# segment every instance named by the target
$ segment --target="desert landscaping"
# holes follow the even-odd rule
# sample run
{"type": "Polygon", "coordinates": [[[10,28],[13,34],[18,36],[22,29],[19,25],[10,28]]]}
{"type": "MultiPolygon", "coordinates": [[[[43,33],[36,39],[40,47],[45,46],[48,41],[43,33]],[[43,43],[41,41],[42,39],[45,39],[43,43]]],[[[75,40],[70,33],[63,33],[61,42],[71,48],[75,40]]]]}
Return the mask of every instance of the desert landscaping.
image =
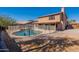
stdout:
{"type": "MultiPolygon", "coordinates": [[[[67,30],[63,31],[59,32],[61,31],[47,34],[43,34],[35,37],[32,37],[32,40],[18,42],[18,46],[22,49],[22,51],[26,52],[24,51],[29,52],[27,51],[31,52],[29,51],[34,52],[38,52],[36,51],[41,52],[74,52],[72,51],[77,52],[79,51],[79,34],[78,36],[79,32],[79,29],[73,29],[71,30],[67,30]]],[[[26,40],[27,40],[27,39],[26,38],[26,40]]]]}

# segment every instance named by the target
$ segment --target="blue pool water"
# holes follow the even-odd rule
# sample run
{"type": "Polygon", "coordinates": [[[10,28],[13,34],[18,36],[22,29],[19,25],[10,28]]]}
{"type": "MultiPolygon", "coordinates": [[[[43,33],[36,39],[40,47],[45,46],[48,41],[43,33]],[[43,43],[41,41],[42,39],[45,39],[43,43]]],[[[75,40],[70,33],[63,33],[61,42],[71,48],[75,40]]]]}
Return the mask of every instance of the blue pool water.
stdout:
{"type": "Polygon", "coordinates": [[[21,30],[23,31],[19,31],[12,34],[15,34],[17,36],[30,36],[40,34],[42,32],[31,30],[21,30]]]}

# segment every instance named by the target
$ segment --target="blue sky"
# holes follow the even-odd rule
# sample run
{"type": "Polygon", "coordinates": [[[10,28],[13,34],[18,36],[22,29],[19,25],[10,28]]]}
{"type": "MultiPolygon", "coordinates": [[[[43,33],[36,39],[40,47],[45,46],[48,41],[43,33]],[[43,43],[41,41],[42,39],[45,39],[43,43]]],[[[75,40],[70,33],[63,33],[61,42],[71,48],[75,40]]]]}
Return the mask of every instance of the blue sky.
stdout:
{"type": "MultiPolygon", "coordinates": [[[[32,20],[36,20],[39,16],[51,14],[56,13],[61,11],[61,8],[59,7],[0,7],[0,15],[5,15],[10,16],[18,21],[32,20]]],[[[68,19],[74,19],[79,22],[79,8],[77,7],[67,7],[66,6],[65,11],[68,17],[68,19]]]]}

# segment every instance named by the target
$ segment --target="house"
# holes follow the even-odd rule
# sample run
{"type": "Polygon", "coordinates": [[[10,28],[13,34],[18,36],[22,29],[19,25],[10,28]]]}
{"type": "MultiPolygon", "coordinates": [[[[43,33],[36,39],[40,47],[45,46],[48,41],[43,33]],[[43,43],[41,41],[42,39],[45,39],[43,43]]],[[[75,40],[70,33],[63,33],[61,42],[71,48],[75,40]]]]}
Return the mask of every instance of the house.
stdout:
{"type": "Polygon", "coordinates": [[[38,17],[37,21],[23,21],[25,22],[21,21],[20,21],[15,24],[8,27],[8,29],[12,30],[16,30],[21,29],[19,30],[23,29],[27,29],[27,27],[31,27],[35,29],[49,30],[56,30],[54,31],[61,30],[65,30],[66,27],[68,22],[67,21],[67,17],[65,12],[65,8],[63,7],[62,7],[60,12],[53,14],[46,15],[44,16],[38,17]]]}
{"type": "Polygon", "coordinates": [[[53,14],[51,14],[39,17],[38,18],[37,23],[36,21],[34,25],[35,27],[35,28],[49,30],[65,30],[65,28],[67,24],[67,18],[64,8],[65,7],[61,8],[61,11],[57,13],[53,14]]]}

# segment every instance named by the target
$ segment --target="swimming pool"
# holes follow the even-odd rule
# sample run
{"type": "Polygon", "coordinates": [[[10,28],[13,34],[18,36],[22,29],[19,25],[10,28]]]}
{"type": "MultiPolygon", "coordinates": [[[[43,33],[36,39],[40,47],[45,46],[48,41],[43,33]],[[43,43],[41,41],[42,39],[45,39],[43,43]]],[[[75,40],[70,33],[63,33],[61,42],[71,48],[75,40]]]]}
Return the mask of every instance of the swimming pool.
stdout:
{"type": "Polygon", "coordinates": [[[18,31],[14,33],[13,34],[17,36],[31,36],[36,35],[42,33],[40,31],[30,30],[20,30],[22,31],[18,31]]]}

